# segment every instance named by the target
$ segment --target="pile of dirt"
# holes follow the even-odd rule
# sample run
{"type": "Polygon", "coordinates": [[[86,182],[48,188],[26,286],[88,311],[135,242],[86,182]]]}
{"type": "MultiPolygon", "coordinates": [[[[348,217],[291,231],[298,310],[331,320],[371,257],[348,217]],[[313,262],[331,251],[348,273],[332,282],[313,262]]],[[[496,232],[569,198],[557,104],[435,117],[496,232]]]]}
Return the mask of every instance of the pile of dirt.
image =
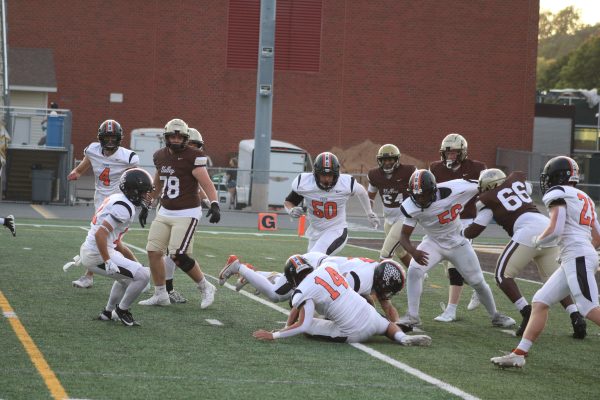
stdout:
{"type": "MultiPolygon", "coordinates": [[[[379,149],[383,144],[374,143],[367,139],[363,142],[348,148],[344,149],[337,147],[333,147],[330,151],[335,154],[340,162],[342,172],[353,174],[365,174],[371,169],[377,166],[376,156],[379,149]]],[[[410,164],[415,165],[419,168],[428,168],[428,163],[422,160],[417,159],[405,153],[401,150],[401,155],[400,162],[403,164],[410,164]]]]}

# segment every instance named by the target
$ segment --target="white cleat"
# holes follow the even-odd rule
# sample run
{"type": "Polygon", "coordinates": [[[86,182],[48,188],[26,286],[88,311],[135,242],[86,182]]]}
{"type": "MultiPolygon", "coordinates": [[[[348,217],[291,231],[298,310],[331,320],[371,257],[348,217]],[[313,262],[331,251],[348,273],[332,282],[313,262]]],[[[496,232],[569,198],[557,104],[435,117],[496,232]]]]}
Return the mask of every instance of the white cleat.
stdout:
{"type": "Polygon", "coordinates": [[[235,291],[239,292],[241,289],[249,283],[245,278],[241,277],[236,281],[235,287],[235,291]]]}
{"type": "Polygon", "coordinates": [[[510,317],[507,316],[498,312],[497,312],[492,319],[492,324],[494,327],[498,327],[507,328],[516,325],[516,321],[510,317]]]}
{"type": "Polygon", "coordinates": [[[217,290],[216,287],[209,282],[205,279],[205,288],[201,290],[201,300],[200,307],[201,309],[205,309],[211,305],[214,301],[214,297],[217,290]]]}
{"type": "Polygon", "coordinates": [[[74,266],[80,266],[81,264],[81,259],[79,255],[77,255],[73,257],[73,261],[67,263],[62,266],[64,272],[67,272],[67,270],[74,266]]]}
{"type": "Polygon", "coordinates": [[[219,286],[223,286],[228,279],[239,272],[239,268],[240,264],[238,257],[234,255],[230,255],[228,259],[226,264],[220,272],[219,275],[219,286]]]}
{"type": "Polygon", "coordinates": [[[490,361],[495,365],[501,368],[522,368],[526,363],[524,355],[518,355],[513,352],[502,356],[500,356],[491,358],[490,361]]]}
{"type": "Polygon", "coordinates": [[[169,296],[167,292],[165,290],[159,297],[156,293],[151,297],[145,300],[138,302],[139,305],[148,306],[167,306],[171,304],[169,296]]]}
{"type": "Polygon", "coordinates": [[[479,307],[481,303],[480,302],[479,297],[476,291],[473,291],[471,298],[467,306],[467,310],[470,311],[474,310],[478,307],[479,307]]]}
{"type": "Polygon", "coordinates": [[[420,326],[421,325],[421,321],[419,317],[418,316],[414,316],[407,313],[407,314],[400,318],[397,322],[399,324],[404,325],[408,327],[420,326]]]}
{"type": "Polygon", "coordinates": [[[435,321],[448,323],[456,321],[456,315],[455,313],[448,310],[444,310],[443,313],[434,318],[435,321]]]}
{"type": "Polygon", "coordinates": [[[424,346],[426,347],[431,345],[432,341],[431,337],[430,337],[426,335],[406,335],[401,339],[400,343],[404,346],[424,346]]]}
{"type": "Polygon", "coordinates": [[[89,278],[89,277],[85,275],[74,281],[72,281],[72,285],[75,287],[80,288],[91,288],[93,285],[93,278],[89,278]]]}

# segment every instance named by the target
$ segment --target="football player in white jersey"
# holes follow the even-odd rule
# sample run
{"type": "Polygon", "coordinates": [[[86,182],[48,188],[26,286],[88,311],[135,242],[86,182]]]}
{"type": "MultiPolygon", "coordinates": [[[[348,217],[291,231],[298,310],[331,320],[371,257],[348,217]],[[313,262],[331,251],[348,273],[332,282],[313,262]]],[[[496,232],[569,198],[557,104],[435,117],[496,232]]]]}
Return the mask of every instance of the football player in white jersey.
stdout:
{"type": "MultiPolygon", "coordinates": [[[[95,178],[94,206],[96,211],[106,198],[112,194],[119,193],[119,180],[125,170],[139,166],[139,158],[136,153],[121,146],[123,135],[123,129],[117,121],[110,119],[100,123],[97,136],[98,140],[84,149],[84,157],[82,161],[68,176],[67,180],[77,180],[91,168],[95,178]]],[[[72,282],[73,286],[79,288],[91,288],[93,284],[93,274],[90,270],[85,275],[72,282]]],[[[75,257],[75,265],[79,262],[75,257]]]]}
{"type": "Polygon", "coordinates": [[[595,211],[595,205],[588,195],[575,187],[579,180],[579,167],[573,159],[565,156],[559,156],[548,161],[540,177],[540,183],[543,195],[543,202],[549,210],[550,223],[543,233],[533,239],[535,247],[541,247],[558,240],[560,251],[560,259],[561,265],[535,294],[532,301],[532,310],[529,322],[516,349],[504,356],[490,358],[492,363],[502,368],[525,366],[525,358],[532,346],[545,327],[550,307],[558,302],[569,294],[573,297],[581,314],[600,326],[600,308],[598,298],[598,288],[594,275],[598,266],[598,255],[596,250],[600,245],[600,226],[595,211]]]}
{"type": "MultiPolygon", "coordinates": [[[[286,265],[299,257],[305,260],[309,264],[317,267],[326,262],[332,262],[336,264],[340,273],[347,281],[351,288],[374,305],[374,297],[378,301],[390,321],[395,322],[399,319],[398,312],[391,302],[390,298],[402,290],[405,285],[406,275],[403,267],[395,261],[387,259],[378,262],[367,258],[355,257],[328,256],[323,253],[312,252],[301,255],[293,255],[287,260],[286,265]]],[[[241,277],[235,287],[238,292],[247,282],[256,288],[259,294],[263,294],[273,302],[280,302],[290,300],[294,289],[288,282],[284,274],[273,271],[261,271],[249,264],[240,262],[237,256],[231,255],[219,275],[219,283],[222,287],[229,278],[238,273],[241,277]]]]}
{"type": "Polygon", "coordinates": [[[148,284],[150,277],[150,271],[136,260],[129,259],[117,250],[117,245],[134,220],[136,207],[144,205],[149,206],[150,194],[153,189],[152,177],[144,169],[136,168],[127,171],[122,175],[119,186],[122,193],[109,195],[100,206],[92,220],[91,226],[86,239],[80,250],[80,256],[82,265],[95,273],[112,278],[114,281],[107,304],[99,316],[99,320],[108,321],[112,319],[119,320],[126,326],[137,325],[129,310],[130,306],[148,284]]]}
{"type": "Polygon", "coordinates": [[[424,274],[441,261],[448,260],[456,267],[469,285],[476,290],[482,303],[491,317],[493,326],[508,327],[516,324],[513,319],[497,312],[495,303],[491,290],[485,280],[476,254],[470,242],[460,234],[462,227],[459,215],[465,204],[478,193],[478,182],[461,179],[451,180],[437,185],[434,175],[428,170],[416,170],[410,178],[409,187],[410,198],[403,201],[401,209],[406,218],[402,229],[400,243],[413,258],[409,265],[407,282],[408,312],[399,322],[409,326],[420,325],[421,321],[419,316],[420,298],[422,293],[424,274]],[[427,234],[417,248],[411,244],[410,237],[418,222],[427,234]]]}
{"type": "Polygon", "coordinates": [[[271,332],[264,330],[259,330],[253,333],[254,337],[260,340],[274,340],[293,336],[303,333],[314,337],[323,338],[337,342],[355,343],[364,341],[375,335],[385,335],[390,339],[402,345],[427,346],[431,345],[431,337],[424,335],[407,335],[394,323],[381,316],[363,297],[353,290],[343,276],[335,263],[326,261],[315,269],[302,257],[293,257],[286,267],[284,272],[289,284],[295,288],[291,301],[292,307],[287,326],[278,331],[271,332]],[[324,316],[327,319],[315,318],[315,311],[324,316]]]}
{"type": "Polygon", "coordinates": [[[306,234],[309,240],[307,252],[318,252],[333,255],[342,250],[348,240],[346,214],[346,205],[351,196],[356,194],[374,230],[379,226],[379,219],[372,209],[366,189],[349,174],[340,174],[340,165],[336,156],[328,151],[318,155],[315,159],[313,167],[313,173],[303,173],[294,179],[291,192],[284,201],[284,206],[288,214],[293,218],[299,218],[304,212],[301,206],[302,201],[306,199],[308,227],[306,234]]]}

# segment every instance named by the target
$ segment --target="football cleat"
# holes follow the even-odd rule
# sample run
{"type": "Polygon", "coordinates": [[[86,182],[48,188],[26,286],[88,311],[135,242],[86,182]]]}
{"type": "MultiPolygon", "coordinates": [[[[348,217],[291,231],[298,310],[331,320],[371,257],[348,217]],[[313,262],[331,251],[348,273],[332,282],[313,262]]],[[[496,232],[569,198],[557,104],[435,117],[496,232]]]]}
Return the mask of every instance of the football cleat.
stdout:
{"type": "Polygon", "coordinates": [[[230,255],[228,259],[226,264],[220,272],[219,277],[219,286],[223,286],[227,280],[233,275],[238,274],[239,270],[240,263],[238,257],[234,255],[230,255]]]}
{"type": "Polygon", "coordinates": [[[241,277],[236,281],[235,287],[235,291],[239,292],[243,287],[249,283],[245,278],[241,277]]]}
{"type": "Polygon", "coordinates": [[[426,335],[404,335],[400,341],[400,343],[404,346],[430,346],[432,342],[432,338],[426,335]]]}
{"type": "Polygon", "coordinates": [[[178,292],[179,291],[174,290],[169,293],[170,304],[183,304],[187,302],[187,299],[178,292]]]}
{"type": "Polygon", "coordinates": [[[8,228],[10,231],[13,237],[16,236],[16,231],[15,220],[13,215],[9,215],[4,218],[4,226],[8,228]]]}
{"type": "Polygon", "coordinates": [[[93,285],[93,278],[91,278],[86,275],[85,275],[74,281],[72,281],[72,285],[75,287],[80,288],[91,288],[93,285]]]}
{"type": "Polygon", "coordinates": [[[214,301],[214,298],[217,288],[205,279],[205,285],[204,289],[201,289],[201,300],[200,307],[201,309],[205,309],[211,305],[214,301]]]}
{"type": "Polygon", "coordinates": [[[109,321],[113,320],[114,321],[118,321],[119,319],[115,311],[107,311],[105,308],[99,315],[96,319],[102,321],[109,321]]]}
{"type": "Polygon", "coordinates": [[[531,305],[527,304],[520,312],[523,317],[521,324],[518,328],[515,333],[516,336],[522,336],[524,332],[530,318],[531,312],[531,305]]]}
{"type": "Polygon", "coordinates": [[[171,304],[169,296],[166,292],[162,292],[160,296],[159,297],[156,293],[148,299],[138,302],[139,305],[150,306],[167,306],[171,304]]]}
{"type": "Polygon", "coordinates": [[[495,365],[501,368],[521,368],[525,365],[526,361],[525,360],[525,356],[521,355],[518,355],[512,352],[503,356],[494,357],[489,360],[495,365]]]}
{"type": "Polygon", "coordinates": [[[500,327],[507,328],[512,326],[516,324],[515,320],[505,315],[498,312],[497,312],[492,319],[492,325],[495,327],[500,327]]]}
{"type": "Polygon", "coordinates": [[[443,313],[434,318],[434,320],[440,322],[444,322],[446,323],[456,321],[456,315],[455,311],[453,312],[448,309],[444,307],[444,303],[441,303],[442,307],[443,313]]]}
{"type": "Polygon", "coordinates": [[[117,316],[120,321],[126,326],[139,326],[140,324],[136,321],[134,319],[132,315],[129,310],[123,310],[121,309],[117,306],[115,310],[117,316]]]}
{"type": "Polygon", "coordinates": [[[409,327],[419,326],[421,325],[421,321],[419,316],[414,316],[408,313],[407,314],[400,318],[397,322],[398,325],[403,325],[409,327]]]}
{"type": "Polygon", "coordinates": [[[573,329],[573,338],[578,339],[584,339],[587,334],[586,329],[587,325],[584,317],[578,312],[573,312],[570,316],[573,329]]]}
{"type": "Polygon", "coordinates": [[[479,298],[479,297],[476,291],[473,291],[471,298],[467,306],[467,310],[470,311],[475,310],[481,304],[479,298]]]}
{"type": "Polygon", "coordinates": [[[80,266],[81,264],[81,259],[79,255],[77,255],[73,257],[73,261],[65,263],[63,266],[63,271],[65,272],[70,268],[74,266],[80,266]]]}

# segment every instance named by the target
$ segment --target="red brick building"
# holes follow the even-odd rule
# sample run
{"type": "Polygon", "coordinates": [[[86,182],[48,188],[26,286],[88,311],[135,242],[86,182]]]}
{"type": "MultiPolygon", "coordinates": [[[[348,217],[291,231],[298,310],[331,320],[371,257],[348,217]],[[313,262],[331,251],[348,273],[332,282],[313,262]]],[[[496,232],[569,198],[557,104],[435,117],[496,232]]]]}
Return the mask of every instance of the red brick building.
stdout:
{"type": "MultiPolygon", "coordinates": [[[[376,143],[396,142],[402,152],[427,161],[437,159],[440,140],[449,132],[461,132],[469,141],[471,156],[494,166],[496,147],[530,150],[532,140],[539,0],[476,1],[400,0],[277,0],[276,68],[274,82],[273,138],[299,144],[313,154],[336,147],[347,148],[368,139],[376,143]]],[[[179,116],[201,131],[216,165],[226,165],[227,155],[236,151],[239,140],[253,137],[254,128],[259,0],[131,0],[125,1],[31,0],[8,2],[8,38],[9,48],[53,48],[58,91],[48,99],[73,111],[73,140],[76,156],[94,138],[98,123],[109,117],[121,121],[128,135],[133,128],[163,126],[167,120],[179,116]],[[123,93],[123,103],[110,103],[110,93],[123,93]]]]}

